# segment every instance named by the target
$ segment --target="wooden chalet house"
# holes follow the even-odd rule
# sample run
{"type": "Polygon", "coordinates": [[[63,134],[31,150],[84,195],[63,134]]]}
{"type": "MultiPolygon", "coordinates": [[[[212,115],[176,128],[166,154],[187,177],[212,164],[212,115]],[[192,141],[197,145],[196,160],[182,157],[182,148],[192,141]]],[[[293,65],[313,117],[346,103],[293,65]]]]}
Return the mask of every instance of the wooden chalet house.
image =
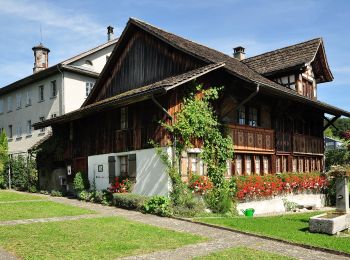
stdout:
{"type": "MultiPolygon", "coordinates": [[[[219,118],[227,126],[229,135],[233,138],[235,151],[227,175],[273,174],[280,172],[301,172],[322,171],[324,150],[323,131],[339,116],[350,116],[348,112],[317,100],[317,89],[320,83],[332,81],[333,77],[327,62],[323,41],[319,38],[245,59],[243,47],[235,48],[234,58],[220,52],[170,33],[139,20],[131,18],[128,22],[94,88],[80,109],[56,118],[35,124],[36,129],[52,125],[54,139],[58,147],[52,155],[54,168],[72,169],[73,173],[79,171],[88,172],[90,181],[95,181],[97,188],[106,188],[114,177],[121,174],[136,179],[135,192],[145,194],[166,194],[169,189],[169,179],[162,164],[149,143],[150,138],[167,148],[171,138],[159,124],[159,120],[176,120],[175,114],[180,109],[184,91],[193,81],[206,87],[215,86],[225,86],[220,98],[214,105],[219,118]],[[331,114],[334,118],[324,125],[325,114],[331,114]]],[[[203,174],[205,168],[198,156],[200,149],[191,149],[182,160],[182,171],[183,177],[192,172],[203,174]]],[[[69,184],[73,180],[68,172],[67,180],[69,184]]],[[[45,162],[41,161],[38,165],[45,166],[45,162]]]]}

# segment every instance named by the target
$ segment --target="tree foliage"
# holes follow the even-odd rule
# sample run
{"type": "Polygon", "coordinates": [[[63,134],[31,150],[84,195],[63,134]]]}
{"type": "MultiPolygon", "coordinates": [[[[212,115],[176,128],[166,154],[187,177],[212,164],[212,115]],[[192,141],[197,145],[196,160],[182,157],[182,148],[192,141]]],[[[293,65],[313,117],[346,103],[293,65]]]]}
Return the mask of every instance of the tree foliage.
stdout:
{"type": "Polygon", "coordinates": [[[8,144],[7,137],[5,131],[1,131],[0,136],[0,188],[5,188],[6,186],[7,181],[6,180],[6,167],[8,160],[8,144]]]}

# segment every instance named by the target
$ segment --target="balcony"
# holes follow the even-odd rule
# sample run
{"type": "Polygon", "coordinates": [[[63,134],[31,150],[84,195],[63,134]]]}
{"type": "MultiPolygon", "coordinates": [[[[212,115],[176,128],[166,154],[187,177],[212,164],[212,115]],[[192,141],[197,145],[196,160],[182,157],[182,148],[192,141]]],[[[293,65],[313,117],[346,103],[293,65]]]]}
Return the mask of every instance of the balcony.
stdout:
{"type": "Polygon", "coordinates": [[[229,128],[229,134],[232,138],[234,145],[235,152],[236,151],[258,152],[261,153],[274,153],[275,149],[274,138],[274,130],[270,129],[254,127],[243,125],[230,124],[226,126],[229,128]]]}
{"type": "Polygon", "coordinates": [[[293,137],[293,153],[312,154],[314,154],[323,155],[324,151],[324,142],[323,138],[316,137],[299,134],[294,134],[293,137]]]}

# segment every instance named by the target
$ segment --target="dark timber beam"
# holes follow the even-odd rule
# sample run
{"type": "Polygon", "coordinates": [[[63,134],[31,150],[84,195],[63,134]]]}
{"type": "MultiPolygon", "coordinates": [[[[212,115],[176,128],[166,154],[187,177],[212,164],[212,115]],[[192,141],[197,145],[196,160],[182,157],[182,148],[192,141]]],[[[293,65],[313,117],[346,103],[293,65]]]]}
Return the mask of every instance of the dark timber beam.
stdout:
{"type": "Polygon", "coordinates": [[[168,118],[172,120],[173,118],[163,106],[155,99],[154,95],[151,95],[151,98],[154,103],[168,116],[168,118]]]}
{"type": "Polygon", "coordinates": [[[330,121],[327,117],[323,116],[323,117],[327,122],[327,124],[323,127],[323,131],[325,131],[328,127],[332,125],[334,127],[338,130],[339,129],[335,126],[334,125],[333,123],[339,118],[340,118],[340,115],[336,116],[334,116],[330,121]]]}
{"type": "MultiPolygon", "coordinates": [[[[233,110],[234,111],[236,111],[241,107],[255,96],[257,95],[260,90],[260,86],[258,83],[256,86],[256,90],[240,103],[235,107],[231,109],[228,110],[225,114],[220,117],[223,118],[229,113],[233,110]]],[[[229,95],[230,98],[234,101],[235,101],[234,97],[231,95],[229,95]]]]}

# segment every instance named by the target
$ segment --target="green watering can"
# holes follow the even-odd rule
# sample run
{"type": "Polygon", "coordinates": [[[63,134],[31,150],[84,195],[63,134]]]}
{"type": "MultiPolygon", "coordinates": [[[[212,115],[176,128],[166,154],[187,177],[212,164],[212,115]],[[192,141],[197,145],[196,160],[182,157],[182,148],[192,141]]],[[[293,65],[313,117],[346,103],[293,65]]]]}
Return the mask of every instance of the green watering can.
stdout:
{"type": "Polygon", "coordinates": [[[241,210],[243,214],[247,217],[253,217],[255,210],[256,209],[250,208],[249,208],[245,210],[241,210]]]}

